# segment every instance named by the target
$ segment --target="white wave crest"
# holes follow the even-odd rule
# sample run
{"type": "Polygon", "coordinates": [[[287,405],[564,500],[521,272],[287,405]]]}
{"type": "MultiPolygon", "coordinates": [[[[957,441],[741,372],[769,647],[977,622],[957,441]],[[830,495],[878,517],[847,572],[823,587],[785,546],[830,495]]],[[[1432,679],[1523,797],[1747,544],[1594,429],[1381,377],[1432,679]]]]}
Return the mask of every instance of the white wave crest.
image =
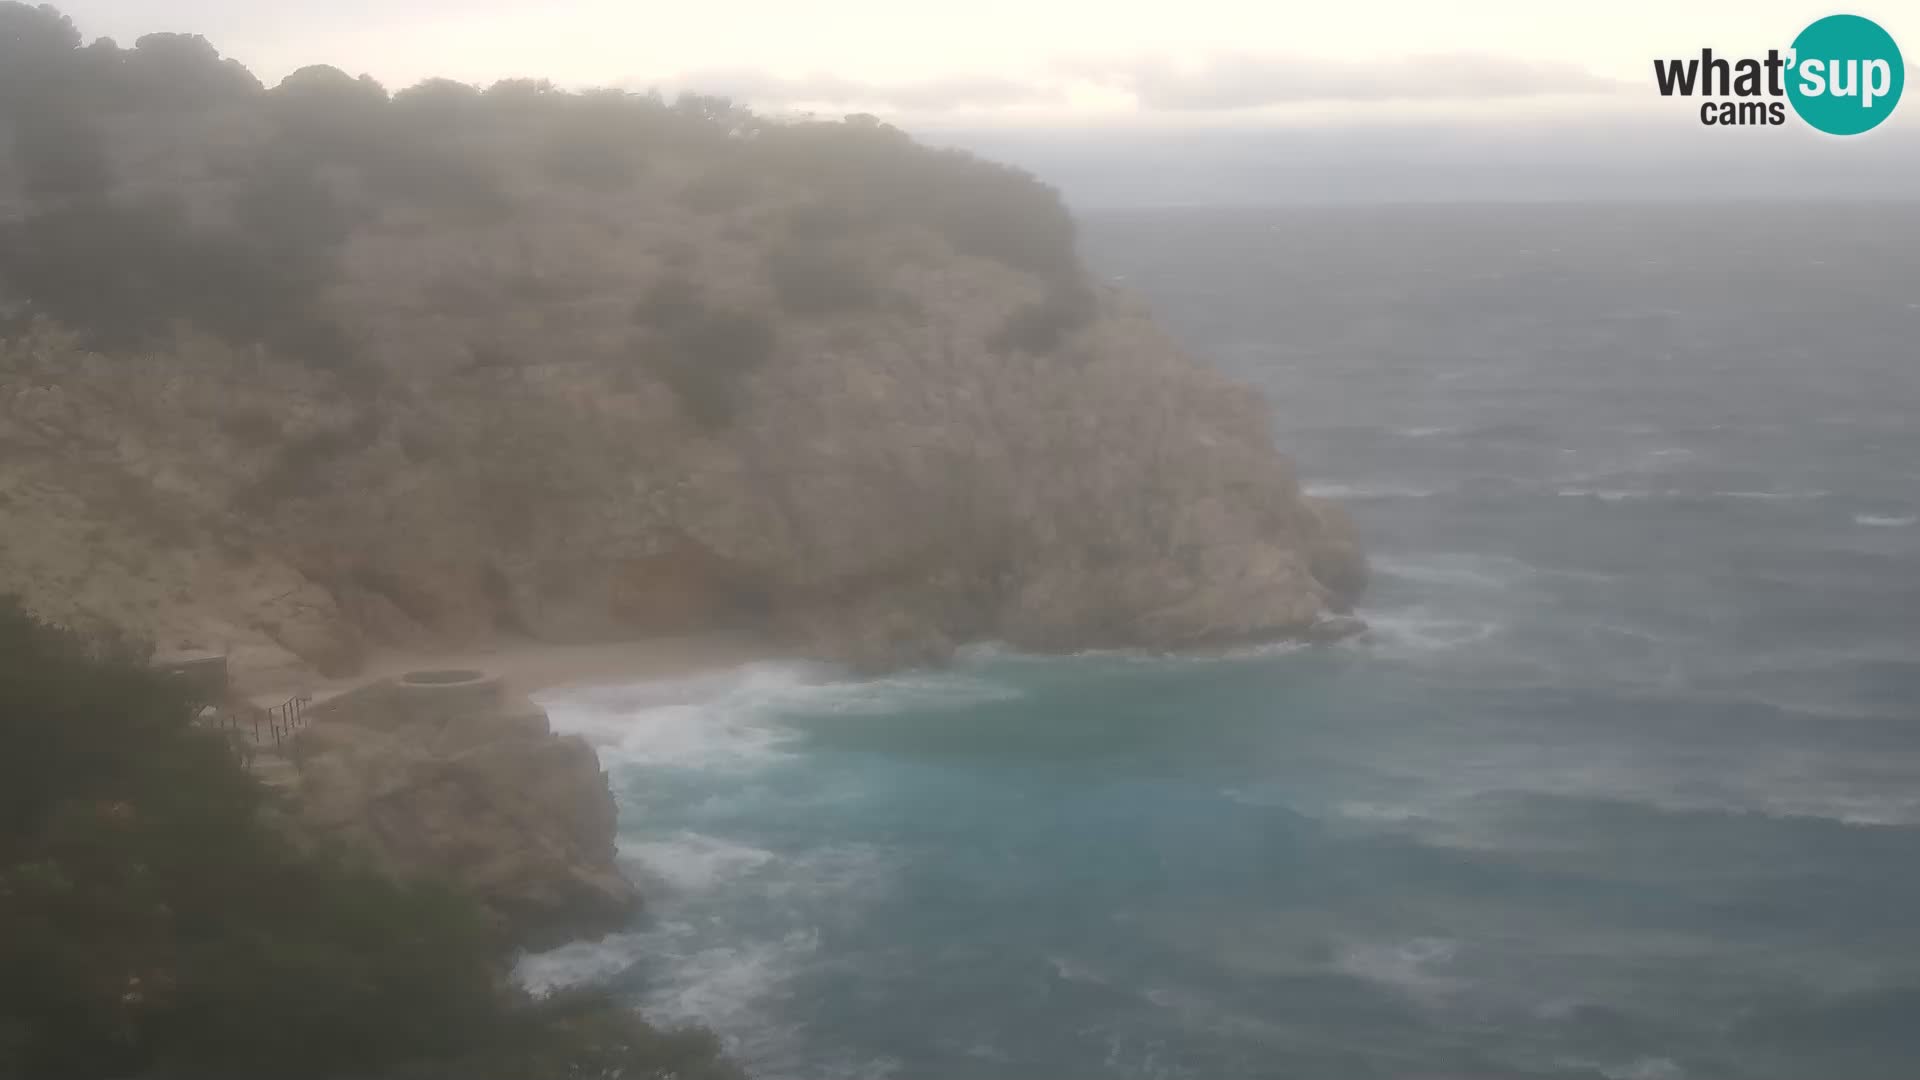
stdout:
{"type": "Polygon", "coordinates": [[[765,1029],[756,1013],[768,997],[774,995],[819,948],[819,935],[814,929],[794,930],[779,938],[715,946],[679,957],[667,969],[661,986],[648,996],[649,1014],[671,1022],[708,1024],[731,1035],[765,1029]]]}
{"type": "Polygon", "coordinates": [[[1367,611],[1361,613],[1370,627],[1363,640],[1378,651],[1413,656],[1444,652],[1479,644],[1496,636],[1503,627],[1499,622],[1433,615],[1424,608],[1417,607],[1382,613],[1367,611]]]}
{"type": "Polygon", "coordinates": [[[1109,980],[1084,963],[1071,957],[1052,955],[1047,958],[1053,971],[1061,980],[1102,985],[1108,984],[1109,980]]]}
{"type": "Polygon", "coordinates": [[[1376,557],[1371,560],[1372,568],[1381,575],[1423,584],[1494,589],[1504,588],[1521,578],[1531,577],[1539,573],[1536,569],[1516,559],[1452,554],[1438,554],[1415,559],[1376,557]]]}
{"type": "Polygon", "coordinates": [[[1403,498],[1426,498],[1439,494],[1437,490],[1397,485],[1371,485],[1317,484],[1304,487],[1302,493],[1315,498],[1360,500],[1403,498]]]}
{"type": "Polygon", "coordinates": [[[586,736],[608,767],[635,766],[735,772],[759,769],[790,756],[786,746],[798,735],[780,719],[803,714],[884,715],[917,708],[956,707],[1017,698],[1019,690],[966,672],[910,672],[874,680],[851,680],[829,666],[803,663],[764,662],[690,678],[550,691],[537,696],[558,731],[586,736]]]}
{"type": "Polygon", "coordinates": [[[1428,816],[1426,811],[1409,805],[1374,801],[1344,801],[1335,805],[1334,812],[1341,817],[1358,821],[1385,823],[1402,823],[1420,820],[1428,816]]]}
{"type": "Polygon", "coordinates": [[[623,858],[639,864],[645,874],[684,894],[707,890],[763,867],[775,859],[774,853],[763,849],[689,831],[683,831],[673,835],[621,842],[619,852],[623,858]]]}
{"type": "Polygon", "coordinates": [[[1829,493],[1823,490],[1757,491],[1748,490],[1718,491],[1703,493],[1670,490],[1651,490],[1568,486],[1557,489],[1555,494],[1561,497],[1594,499],[1606,502],[1636,501],[1654,499],[1683,500],[1723,499],[1743,501],[1782,502],[1818,499],[1826,497],[1829,493]]]}
{"type": "Polygon", "coordinates": [[[1797,490],[1780,492],[1768,491],[1715,491],[1713,497],[1743,500],[1774,501],[1791,501],[1824,498],[1828,493],[1823,490],[1797,490]]]}
{"type": "Polygon", "coordinates": [[[1911,514],[1896,516],[1888,515],[1860,514],[1854,516],[1853,521],[1860,526],[1887,528],[1900,528],[1912,526],[1920,521],[1920,515],[1911,514]]]}
{"type": "MultiPolygon", "coordinates": [[[[521,986],[536,994],[613,981],[632,971],[645,976],[628,984],[638,993],[641,1010],[649,1019],[668,1024],[698,1023],[719,1033],[729,1053],[753,1067],[756,1075],[784,1075],[799,1034],[779,1013],[793,983],[818,961],[821,946],[819,926],[827,916],[881,892],[888,867],[874,848],[844,844],[782,855],[725,839],[684,832],[625,844],[623,854],[641,863],[647,873],[674,882],[677,890],[649,896],[659,922],[644,930],[575,943],[520,958],[513,973],[521,986]],[[731,887],[752,895],[744,921],[733,916],[730,904],[716,901],[731,887]]],[[[862,1075],[886,1075],[877,1062],[849,1062],[862,1075]]]]}
{"type": "Polygon", "coordinates": [[[556,731],[586,736],[609,767],[628,765],[735,771],[757,769],[786,756],[782,746],[792,734],[770,722],[780,703],[792,697],[811,680],[825,677],[825,669],[806,664],[758,663],[725,672],[690,678],[546,692],[535,699],[546,708],[556,731]]]}
{"type": "Polygon", "coordinates": [[[1584,488],[1580,487],[1566,487],[1558,490],[1556,494],[1561,497],[1591,498],[1608,502],[1614,502],[1646,499],[1655,497],[1657,493],[1641,490],[1584,488]]]}
{"type": "Polygon", "coordinates": [[[619,933],[595,940],[577,941],[545,952],[523,955],[515,965],[513,975],[519,985],[531,993],[541,995],[573,987],[603,984],[634,968],[645,955],[647,935],[640,933],[619,933]]]}
{"type": "Polygon", "coordinates": [[[1423,937],[1399,942],[1383,943],[1358,943],[1342,948],[1335,959],[1335,967],[1346,974],[1418,994],[1441,992],[1457,988],[1462,981],[1433,971],[1434,967],[1443,967],[1454,959],[1458,950],[1458,944],[1450,939],[1423,937]]]}
{"type": "Polygon", "coordinates": [[[1684,1080],[1685,1072],[1676,1062],[1666,1058],[1641,1058],[1622,1066],[1601,1069],[1602,1074],[1610,1080],[1684,1080]]]}

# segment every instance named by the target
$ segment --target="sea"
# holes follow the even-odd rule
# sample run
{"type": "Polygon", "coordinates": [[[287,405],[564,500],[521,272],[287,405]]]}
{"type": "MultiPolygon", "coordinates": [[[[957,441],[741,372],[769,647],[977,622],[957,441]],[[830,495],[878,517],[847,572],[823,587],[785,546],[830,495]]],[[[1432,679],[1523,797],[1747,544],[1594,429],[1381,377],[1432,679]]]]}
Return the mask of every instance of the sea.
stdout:
{"type": "Polygon", "coordinates": [[[1909,1080],[1920,1075],[1920,204],[1540,205],[1118,211],[1085,216],[1081,244],[1099,274],[1144,296],[1188,352],[1266,393],[1278,440],[1313,492],[1352,510],[1374,562],[1365,637],[1330,647],[1269,646],[1181,656],[1102,652],[1043,658],[980,644],[951,667],[864,680],[804,663],[762,663],[679,681],[569,689],[544,696],[556,724],[595,742],[621,805],[621,858],[649,895],[649,915],[627,932],[524,958],[519,975],[530,988],[605,984],[659,1023],[707,1024],[757,1077],[802,1080],[1238,1080],[1909,1080]]]}

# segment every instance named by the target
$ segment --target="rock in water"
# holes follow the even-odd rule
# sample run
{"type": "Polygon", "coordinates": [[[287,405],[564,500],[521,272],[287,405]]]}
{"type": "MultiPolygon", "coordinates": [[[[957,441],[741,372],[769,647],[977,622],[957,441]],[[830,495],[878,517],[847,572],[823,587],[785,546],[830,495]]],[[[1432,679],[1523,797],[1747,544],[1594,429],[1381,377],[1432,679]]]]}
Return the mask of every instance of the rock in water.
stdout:
{"type": "Polygon", "coordinates": [[[291,745],[300,780],[293,788],[297,822],[320,837],[339,842],[396,877],[444,879],[478,900],[516,943],[536,947],[618,928],[640,910],[640,896],[615,866],[616,807],[593,750],[581,737],[554,735],[543,711],[525,701],[507,701],[496,680],[476,672],[423,673],[372,684],[311,709],[312,724],[291,745]]]}

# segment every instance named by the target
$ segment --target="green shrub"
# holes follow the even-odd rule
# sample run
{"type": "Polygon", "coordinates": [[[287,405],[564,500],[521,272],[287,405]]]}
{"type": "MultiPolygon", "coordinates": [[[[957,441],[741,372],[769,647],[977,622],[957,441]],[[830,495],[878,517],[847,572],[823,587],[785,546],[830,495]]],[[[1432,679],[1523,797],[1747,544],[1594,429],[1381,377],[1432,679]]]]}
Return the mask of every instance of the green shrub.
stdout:
{"type": "Polygon", "coordinates": [[[133,49],[118,55],[126,100],[147,108],[159,105],[193,110],[244,98],[262,90],[262,83],[234,59],[224,59],[207,39],[197,34],[155,33],[138,38],[133,49]]]}
{"type": "Polygon", "coordinates": [[[369,411],[349,425],[315,431],[282,444],[273,454],[269,467],[237,495],[236,504],[241,509],[258,510],[292,499],[313,497],[325,493],[330,485],[326,471],[327,465],[378,439],[383,425],[380,414],[369,411]]]}
{"type": "Polygon", "coordinates": [[[814,122],[767,126],[746,147],[758,167],[799,179],[821,193],[824,202],[858,210],[860,218],[875,224],[914,223],[937,230],[957,251],[992,259],[1060,281],[1078,270],[1075,223],[1054,190],[1018,169],[988,162],[958,150],[936,150],[920,145],[896,128],[855,117],[844,123],[814,122]]]}
{"type": "Polygon", "coordinates": [[[710,430],[724,427],[739,412],[741,380],[772,357],[778,339],[773,326],[762,314],[709,306],[698,284],[678,274],[661,278],[635,306],[632,321],[653,331],[654,343],[635,343],[635,351],[653,357],[653,366],[694,420],[710,430]]]}
{"type": "Polygon", "coordinates": [[[68,200],[105,198],[114,178],[94,120],[84,112],[67,106],[23,111],[13,121],[13,151],[22,178],[24,193],[37,205],[58,204],[68,200]]]}
{"type": "Polygon", "coordinates": [[[184,320],[237,344],[265,343],[321,367],[337,367],[352,350],[345,334],[314,309],[319,277],[327,271],[325,260],[282,256],[242,235],[193,227],[178,206],[156,203],[137,206],[88,203],[43,212],[12,226],[0,227],[0,281],[27,299],[33,308],[89,335],[93,346],[105,350],[133,350],[170,339],[175,320],[184,320]]]}
{"type": "Polygon", "coordinates": [[[305,264],[297,268],[298,277],[317,284],[331,275],[330,260],[337,247],[347,239],[360,216],[343,203],[320,173],[314,161],[301,154],[266,152],[247,166],[233,206],[235,227],[255,246],[305,264]]]}
{"type": "Polygon", "coordinates": [[[430,78],[393,95],[391,102],[395,115],[412,130],[424,132],[443,132],[448,125],[466,122],[479,113],[482,93],[477,87],[443,78],[430,78]]]}
{"type": "Polygon", "coordinates": [[[772,357],[776,338],[772,327],[762,315],[737,311],[709,311],[680,328],[675,335],[662,373],[692,417],[703,426],[714,430],[725,426],[738,414],[743,377],[772,357]]]}
{"type": "Polygon", "coordinates": [[[558,128],[548,134],[541,151],[541,164],[550,178],[591,191],[615,191],[632,186],[640,171],[640,159],[637,147],[608,133],[589,128],[569,125],[558,128]]]}
{"type": "Polygon", "coordinates": [[[195,726],[185,686],[143,666],[140,651],[118,638],[90,639],[41,624],[9,602],[0,602],[0,1076],[100,1080],[137,1076],[209,1080],[467,1076],[489,1080],[581,1080],[592,1077],[728,1080],[740,1076],[701,1033],[659,1032],[600,995],[569,995],[539,1003],[503,988],[501,946],[471,903],[437,886],[403,886],[322,853],[304,853],[263,818],[266,795],[232,756],[222,735],[195,726]]]}
{"type": "Polygon", "coordinates": [[[241,407],[225,414],[218,420],[219,429],[230,439],[244,447],[251,449],[277,444],[281,438],[282,428],[281,422],[273,412],[263,407],[241,407]]]}
{"type": "Polygon", "coordinates": [[[659,279],[642,299],[636,303],[633,313],[634,322],[670,333],[678,333],[695,323],[707,313],[702,290],[695,282],[683,276],[671,275],[659,279]]]}
{"type": "Polygon", "coordinates": [[[775,293],[786,310],[800,315],[820,315],[871,307],[879,301],[880,291],[862,264],[844,251],[819,243],[789,243],[772,249],[767,256],[766,269],[775,293]]]}
{"type": "Polygon", "coordinates": [[[755,197],[758,186],[748,174],[736,168],[710,170],[688,183],[679,194],[678,201],[684,208],[703,214],[727,213],[743,207],[755,197]]]}
{"type": "Polygon", "coordinates": [[[1055,352],[1069,335],[1088,324],[1096,312],[1096,302],[1091,292],[1082,281],[1076,279],[1069,283],[1054,285],[1044,298],[1017,309],[987,341],[989,349],[1001,353],[1019,351],[1041,356],[1055,352]]]}

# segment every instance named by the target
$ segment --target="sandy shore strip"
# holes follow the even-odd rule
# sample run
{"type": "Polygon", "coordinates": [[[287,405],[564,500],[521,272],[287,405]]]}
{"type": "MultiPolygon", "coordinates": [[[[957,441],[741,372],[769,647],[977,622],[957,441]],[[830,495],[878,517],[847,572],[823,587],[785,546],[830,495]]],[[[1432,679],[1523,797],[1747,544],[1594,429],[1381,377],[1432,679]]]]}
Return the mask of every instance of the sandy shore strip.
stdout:
{"type": "Polygon", "coordinates": [[[661,636],[613,643],[565,644],[507,640],[468,650],[437,653],[393,651],[375,653],[361,672],[343,678],[276,679],[242,687],[245,696],[257,705],[268,708],[298,694],[317,702],[365,684],[412,671],[461,669],[483,671],[501,678],[505,692],[522,696],[553,687],[673,678],[783,656],[782,649],[765,638],[735,631],[687,635],[661,636]]]}

